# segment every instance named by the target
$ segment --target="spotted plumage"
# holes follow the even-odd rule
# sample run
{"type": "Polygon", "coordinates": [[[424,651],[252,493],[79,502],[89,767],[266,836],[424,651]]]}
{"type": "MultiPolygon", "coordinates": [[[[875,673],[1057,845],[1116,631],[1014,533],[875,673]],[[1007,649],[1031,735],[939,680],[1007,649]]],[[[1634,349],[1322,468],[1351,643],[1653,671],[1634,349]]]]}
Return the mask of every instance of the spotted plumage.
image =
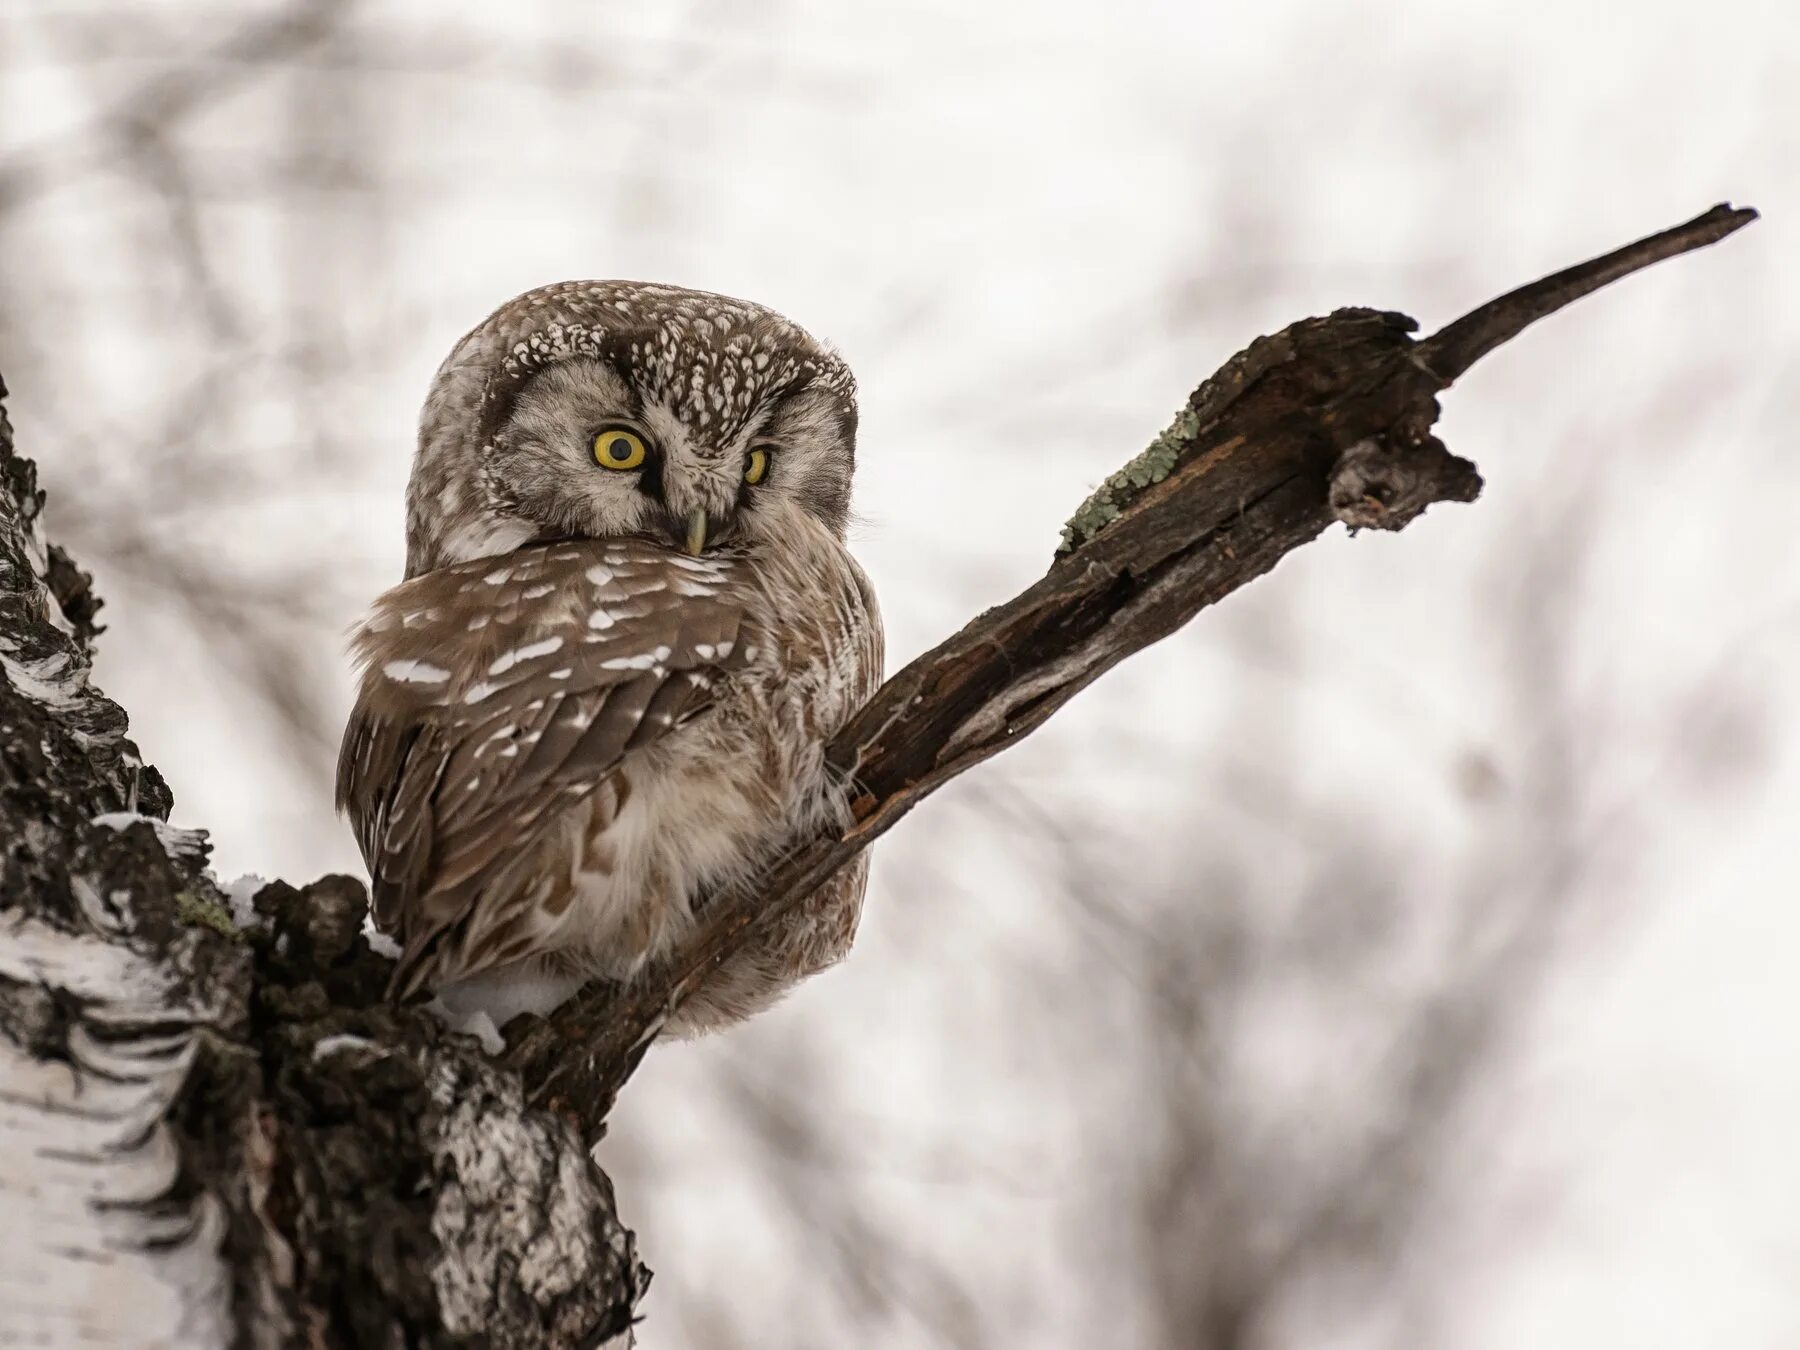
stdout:
{"type": "MultiPolygon", "coordinates": [[[[854,452],[854,383],[842,361],[785,319],[751,303],[663,286],[586,281],[547,287],[514,300],[465,337],[441,367],[425,407],[408,501],[408,578],[380,598],[352,640],[362,679],[340,756],[339,793],[370,869],[377,923],[402,944],[396,990],[494,988],[553,976],[627,978],[682,939],[707,901],[746,881],[787,843],[844,810],[844,786],[827,775],[822,746],[880,681],[882,634],[872,591],[843,544],[854,452]]],[[[714,973],[678,1015],[676,1031],[702,1030],[746,1015],[848,950],[867,877],[861,862],[828,881],[773,932],[714,973]]]]}

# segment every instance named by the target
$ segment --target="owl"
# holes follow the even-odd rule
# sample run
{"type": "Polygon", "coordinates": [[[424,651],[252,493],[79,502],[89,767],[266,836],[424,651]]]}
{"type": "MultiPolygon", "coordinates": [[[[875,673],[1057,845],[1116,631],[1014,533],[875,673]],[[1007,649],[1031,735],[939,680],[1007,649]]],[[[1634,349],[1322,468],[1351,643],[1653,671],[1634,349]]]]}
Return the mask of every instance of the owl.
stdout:
{"type": "MultiPolygon", "coordinates": [[[[339,756],[337,791],[370,872],[375,922],[401,946],[393,989],[401,997],[425,988],[503,1016],[552,1003],[592,977],[626,981],[689,934],[706,904],[745,886],[788,845],[847,815],[847,786],[826,770],[824,745],[879,684],[884,642],[874,592],[846,547],[857,416],[853,375],[836,354],[780,315],[750,302],[670,286],[604,280],[553,285],[520,295],[463,337],[439,369],[424,407],[407,497],[407,578],[378,598],[351,638],[360,683],[339,756]]],[[[742,1019],[847,952],[860,914],[868,864],[859,858],[708,977],[666,1030],[689,1035],[742,1019]]]]}

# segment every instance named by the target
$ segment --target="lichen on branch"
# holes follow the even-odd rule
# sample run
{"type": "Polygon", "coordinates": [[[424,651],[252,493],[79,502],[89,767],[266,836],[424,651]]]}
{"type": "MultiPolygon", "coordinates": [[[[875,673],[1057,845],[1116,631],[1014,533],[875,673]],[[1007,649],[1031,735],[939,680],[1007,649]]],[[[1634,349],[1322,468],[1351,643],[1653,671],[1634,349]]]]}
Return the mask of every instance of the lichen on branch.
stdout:
{"type": "Polygon", "coordinates": [[[1199,430],[1199,417],[1191,406],[1187,406],[1135,457],[1104,480],[1077,509],[1062,529],[1057,555],[1067,554],[1097,534],[1101,528],[1117,518],[1145,488],[1168,477],[1199,430]]]}

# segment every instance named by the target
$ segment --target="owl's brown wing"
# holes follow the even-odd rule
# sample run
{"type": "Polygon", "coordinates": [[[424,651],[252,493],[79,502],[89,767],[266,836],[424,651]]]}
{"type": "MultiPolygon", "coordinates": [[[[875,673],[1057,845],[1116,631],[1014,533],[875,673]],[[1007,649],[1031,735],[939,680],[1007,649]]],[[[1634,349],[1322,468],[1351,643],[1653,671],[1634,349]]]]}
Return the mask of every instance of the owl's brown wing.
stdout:
{"type": "Polygon", "coordinates": [[[714,683],[746,658],[745,612],[737,600],[739,576],[730,558],[688,558],[642,541],[615,540],[555,543],[431,572],[386,592],[352,642],[365,671],[338,760],[337,805],[351,817],[370,876],[375,922],[403,946],[394,989],[403,996],[426,982],[462,977],[509,959],[507,909],[530,880],[539,841],[635,753],[707,707],[714,683]]]}

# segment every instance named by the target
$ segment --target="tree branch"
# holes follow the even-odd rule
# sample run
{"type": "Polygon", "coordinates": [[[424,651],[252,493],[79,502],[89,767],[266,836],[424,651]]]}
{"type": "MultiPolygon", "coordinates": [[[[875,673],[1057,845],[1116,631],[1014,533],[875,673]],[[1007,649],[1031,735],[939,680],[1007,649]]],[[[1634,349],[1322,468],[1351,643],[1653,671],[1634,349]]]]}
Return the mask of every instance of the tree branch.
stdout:
{"type": "Polygon", "coordinates": [[[1448,387],[1475,362],[1534,323],[1598,289],[1653,264],[1720,241],[1758,218],[1756,210],[1720,204],[1694,219],[1519,288],[1465,315],[1418,345],[1418,356],[1448,387]]]}
{"type": "Polygon", "coordinates": [[[797,844],[751,886],[716,899],[691,943],[628,986],[593,985],[547,1017],[516,1024],[507,1055],[532,1100],[557,1110],[590,1132],[600,1131],[611,1104],[669,1014],[729,953],[766,927],[944,783],[1029,734],[1079,691],[1128,655],[1159,640],[1340,520],[1351,528],[1400,529],[1437,501],[1474,501],[1482,483],[1473,465],[1451,454],[1431,432],[1439,411],[1436,396],[1478,360],[1537,320],[1645,266],[1719,241],[1757,217],[1754,211],[1721,205],[1684,224],[1524,286],[1414,342],[1415,321],[1394,312],[1347,308],[1256,340],[1196,390],[1168,430],[1089,499],[1066,528],[1063,546],[1045,577],[1014,599],[987,612],[890,679],[830,744],[827,761],[854,786],[852,822],[797,844]]]}

